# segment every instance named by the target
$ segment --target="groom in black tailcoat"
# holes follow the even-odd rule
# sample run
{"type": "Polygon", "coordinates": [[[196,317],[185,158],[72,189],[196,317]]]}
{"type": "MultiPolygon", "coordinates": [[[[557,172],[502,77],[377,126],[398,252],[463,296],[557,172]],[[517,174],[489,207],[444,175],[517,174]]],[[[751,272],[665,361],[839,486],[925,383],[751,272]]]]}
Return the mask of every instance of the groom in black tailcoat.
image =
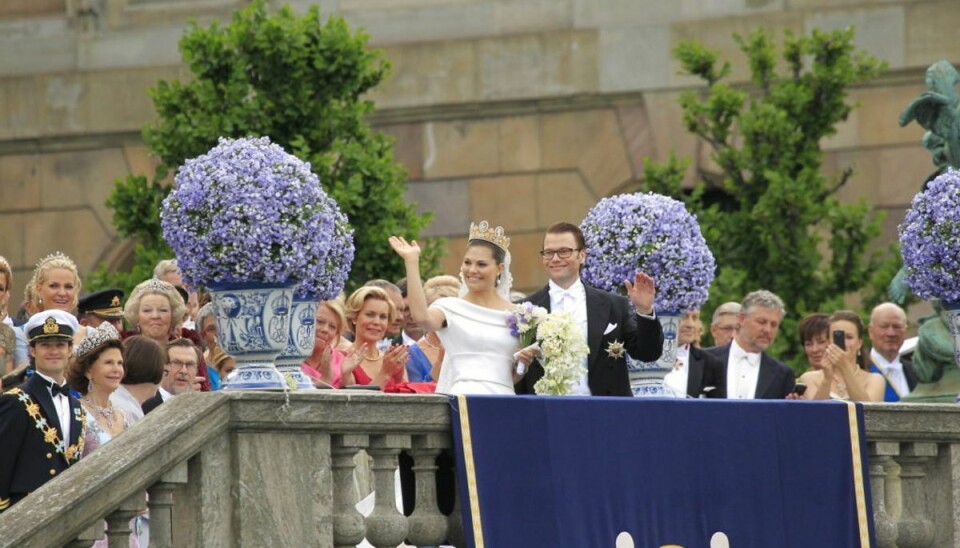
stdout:
{"type": "MultiPolygon", "coordinates": [[[[570,313],[584,333],[589,349],[586,366],[587,374],[575,384],[571,393],[575,395],[632,396],[628,375],[625,352],[635,359],[648,362],[657,360],[661,355],[663,343],[662,329],[654,311],[655,285],[651,277],[643,273],[636,273],[633,283],[624,281],[630,299],[586,285],[580,279],[580,272],[587,255],[584,237],[578,226],[561,221],[548,228],[541,253],[542,261],[550,279],[547,286],[528,297],[528,301],[549,311],[564,311],[570,313]],[[636,308],[637,313],[632,310],[630,300],[636,308]]],[[[534,359],[534,350],[521,350],[519,357],[521,362],[530,363],[529,369],[515,387],[518,394],[534,394],[534,384],[544,375],[542,366],[534,359]]]]}

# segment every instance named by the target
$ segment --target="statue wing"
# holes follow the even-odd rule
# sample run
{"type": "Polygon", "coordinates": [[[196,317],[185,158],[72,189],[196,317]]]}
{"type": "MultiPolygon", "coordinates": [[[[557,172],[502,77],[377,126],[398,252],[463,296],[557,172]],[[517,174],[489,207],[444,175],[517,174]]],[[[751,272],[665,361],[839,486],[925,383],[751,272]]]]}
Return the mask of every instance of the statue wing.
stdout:
{"type": "Polygon", "coordinates": [[[941,130],[948,121],[957,116],[950,108],[952,99],[939,93],[925,92],[909,104],[899,116],[899,125],[905,126],[915,119],[919,125],[928,131],[932,131],[942,136],[941,130]],[[946,115],[947,120],[940,120],[946,115]]]}

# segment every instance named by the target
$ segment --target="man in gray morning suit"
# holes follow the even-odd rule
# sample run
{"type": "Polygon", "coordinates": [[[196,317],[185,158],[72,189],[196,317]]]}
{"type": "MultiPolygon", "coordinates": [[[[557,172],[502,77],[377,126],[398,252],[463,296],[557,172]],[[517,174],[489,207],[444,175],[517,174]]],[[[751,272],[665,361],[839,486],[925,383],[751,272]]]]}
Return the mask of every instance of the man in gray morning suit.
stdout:
{"type": "Polygon", "coordinates": [[[784,313],[783,301],[770,291],[760,290],[750,293],[743,300],[739,320],[740,327],[734,339],[729,344],[705,350],[721,360],[724,365],[726,385],[726,398],[731,399],[783,399],[793,392],[795,385],[794,370],[764,352],[776,338],[784,313]]]}

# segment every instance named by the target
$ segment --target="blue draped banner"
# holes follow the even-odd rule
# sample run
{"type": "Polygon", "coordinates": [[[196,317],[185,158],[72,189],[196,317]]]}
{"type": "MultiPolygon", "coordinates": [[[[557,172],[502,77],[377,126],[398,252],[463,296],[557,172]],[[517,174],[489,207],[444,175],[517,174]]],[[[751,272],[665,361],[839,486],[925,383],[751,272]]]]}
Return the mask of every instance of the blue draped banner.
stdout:
{"type": "Polygon", "coordinates": [[[872,545],[873,529],[861,406],[839,402],[792,402],[658,399],[461,396],[453,399],[458,488],[469,547],[581,547],[602,548],[620,546],[653,547],[676,545],[688,548],[717,546],[744,547],[866,547],[872,545]]]}

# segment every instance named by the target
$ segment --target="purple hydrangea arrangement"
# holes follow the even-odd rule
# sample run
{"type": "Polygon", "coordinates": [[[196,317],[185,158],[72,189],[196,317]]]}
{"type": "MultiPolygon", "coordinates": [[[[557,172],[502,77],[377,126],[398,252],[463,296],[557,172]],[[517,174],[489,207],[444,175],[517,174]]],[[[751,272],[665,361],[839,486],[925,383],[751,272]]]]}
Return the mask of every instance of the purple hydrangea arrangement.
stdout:
{"type": "Polygon", "coordinates": [[[314,297],[320,300],[331,300],[336,298],[343,289],[349,276],[354,257],[353,230],[349,223],[348,217],[341,211],[335,200],[331,197],[327,196],[324,201],[323,206],[328,216],[334,220],[334,229],[330,247],[325,257],[321,258],[307,270],[313,274],[304,279],[294,290],[295,295],[299,297],[314,297]]]}
{"type": "Polygon", "coordinates": [[[299,283],[310,275],[311,268],[322,264],[331,247],[336,229],[334,217],[326,206],[328,198],[309,165],[264,138],[220,139],[218,145],[203,155],[187,161],[177,172],[174,188],[163,202],[161,216],[163,235],[175,254],[185,282],[194,287],[233,283],[255,282],[276,284],[299,283]]]}
{"type": "Polygon", "coordinates": [[[624,280],[633,280],[636,271],[643,271],[654,278],[656,285],[655,307],[658,311],[681,313],[699,308],[707,301],[709,288],[714,278],[716,262],[701,233],[696,217],[687,211],[683,203],[662,195],[651,193],[637,193],[613,196],[602,200],[590,210],[580,226],[586,239],[587,256],[582,276],[587,283],[609,291],[625,293],[624,280]]]}
{"type": "Polygon", "coordinates": [[[904,281],[918,297],[925,299],[939,299],[947,303],[960,303],[960,170],[950,169],[929,183],[926,188],[915,196],[902,224],[898,228],[901,250],[905,271],[904,281]]]}

